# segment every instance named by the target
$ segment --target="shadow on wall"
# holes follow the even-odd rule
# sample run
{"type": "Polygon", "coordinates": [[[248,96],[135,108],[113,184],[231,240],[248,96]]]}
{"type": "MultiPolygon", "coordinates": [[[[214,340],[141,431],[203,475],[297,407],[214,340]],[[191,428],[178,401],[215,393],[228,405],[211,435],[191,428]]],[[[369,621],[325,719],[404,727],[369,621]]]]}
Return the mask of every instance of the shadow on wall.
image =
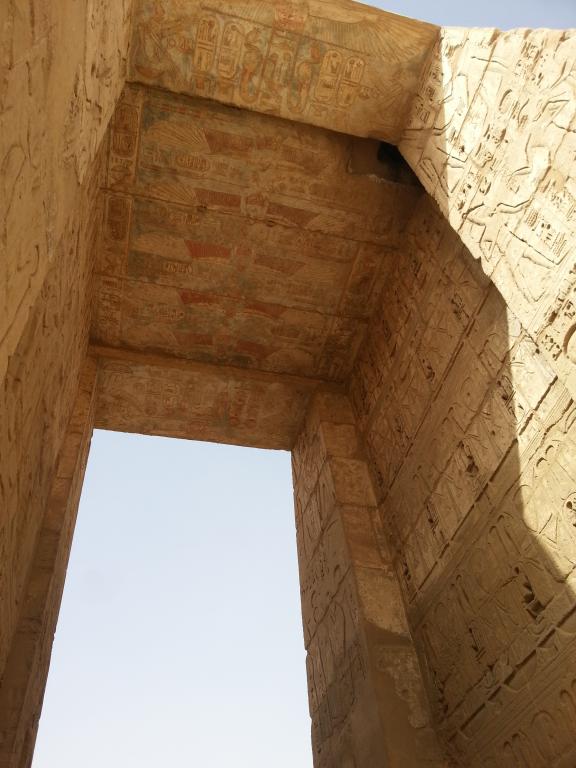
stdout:
{"type": "Polygon", "coordinates": [[[412,224],[403,288],[392,288],[398,307],[384,301],[391,324],[390,375],[395,393],[386,411],[395,447],[383,464],[382,435],[367,433],[380,478],[383,515],[394,539],[411,624],[438,724],[456,765],[489,768],[572,768],[576,763],[576,418],[570,340],[576,314],[573,259],[576,183],[570,176],[576,156],[576,36],[564,31],[444,30],[424,77],[401,150],[442,213],[434,211],[431,203],[412,224]]]}
{"type": "Polygon", "coordinates": [[[431,433],[426,472],[434,485],[411,541],[401,543],[402,567],[417,647],[425,661],[427,684],[441,731],[456,765],[548,768],[573,765],[576,758],[576,619],[573,576],[576,559],[576,484],[573,478],[575,408],[566,390],[542,364],[533,344],[510,318],[500,299],[491,290],[492,308],[499,307],[499,327],[485,341],[478,360],[458,370],[461,388],[452,390],[457,400],[444,400],[436,438],[431,433]],[[501,365],[491,365],[489,348],[493,341],[510,347],[501,365]]]}
{"type": "Polygon", "coordinates": [[[397,570],[436,723],[454,765],[470,768],[569,768],[576,763],[576,482],[574,475],[576,451],[576,406],[518,321],[511,316],[502,298],[432,202],[426,199],[408,229],[405,254],[392,274],[352,383],[351,395],[374,469],[382,518],[395,552],[397,570]]]}

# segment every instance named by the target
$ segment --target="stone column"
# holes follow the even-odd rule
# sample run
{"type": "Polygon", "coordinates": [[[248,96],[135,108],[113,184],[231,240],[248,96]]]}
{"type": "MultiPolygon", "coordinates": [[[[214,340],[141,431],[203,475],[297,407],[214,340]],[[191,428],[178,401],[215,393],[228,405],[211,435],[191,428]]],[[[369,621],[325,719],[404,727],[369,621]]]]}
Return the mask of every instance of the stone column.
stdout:
{"type": "Polygon", "coordinates": [[[342,394],[322,393],[315,397],[293,452],[293,468],[303,621],[306,647],[314,759],[315,768],[436,768],[445,765],[430,723],[419,666],[407,624],[399,586],[379,526],[373,486],[349,401],[342,394]]]}
{"type": "Polygon", "coordinates": [[[38,538],[17,627],[0,687],[0,768],[28,768],[31,763],[67,566],[93,427],[96,377],[96,363],[88,358],[81,373],[78,393],[60,454],[48,502],[38,538]]]}

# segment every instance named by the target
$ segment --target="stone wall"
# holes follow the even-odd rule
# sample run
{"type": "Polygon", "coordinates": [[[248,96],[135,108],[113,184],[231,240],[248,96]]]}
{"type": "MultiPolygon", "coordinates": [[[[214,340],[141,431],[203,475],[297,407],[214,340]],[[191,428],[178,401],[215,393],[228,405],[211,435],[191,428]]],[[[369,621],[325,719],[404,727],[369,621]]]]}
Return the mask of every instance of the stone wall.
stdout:
{"type": "Polygon", "coordinates": [[[220,365],[212,365],[93,345],[89,352],[99,360],[99,380],[95,427],[101,429],[255,447],[263,449],[291,450],[300,431],[310,398],[314,392],[327,386],[325,381],[237,369],[220,365]]]}
{"type": "MultiPolygon", "coordinates": [[[[90,321],[90,284],[97,231],[102,227],[97,191],[103,182],[103,153],[99,151],[125,77],[131,10],[130,0],[83,0],[74,3],[5,1],[0,6],[0,593],[0,704],[1,710],[0,765],[22,768],[30,758],[34,740],[34,719],[38,714],[45,681],[48,658],[38,659],[37,648],[48,643],[59,605],[58,588],[47,591],[42,609],[29,603],[41,551],[47,510],[78,386],[79,372],[86,354],[90,321]],[[29,631],[43,633],[42,643],[32,640],[29,631]]],[[[65,564],[67,551],[57,556],[65,564]]]]}
{"type": "Polygon", "coordinates": [[[409,634],[401,595],[389,553],[383,541],[372,482],[349,401],[345,396],[325,393],[316,395],[293,453],[293,467],[303,623],[306,649],[315,768],[424,768],[439,768],[444,765],[430,722],[417,658],[409,634]]]}
{"type": "Polygon", "coordinates": [[[0,604],[0,673],[4,666],[21,605],[21,598],[60,447],[69,419],[78,381],[78,373],[86,352],[90,319],[90,283],[94,257],[93,250],[102,217],[97,192],[103,166],[100,156],[88,175],[70,215],[68,228],[57,249],[52,265],[26,325],[19,344],[11,357],[0,392],[0,505],[3,513],[0,519],[0,582],[3,599],[0,604]]]}
{"type": "Polygon", "coordinates": [[[424,71],[419,92],[401,146],[402,152],[446,217],[500,291],[510,310],[522,323],[547,360],[572,393],[576,396],[576,262],[574,256],[576,233],[576,31],[518,30],[502,33],[492,30],[444,29],[424,71]]]}
{"type": "MultiPolygon", "coordinates": [[[[415,200],[416,192],[340,173],[348,169],[347,139],[326,132],[322,141],[339,174],[331,178],[329,161],[285,145],[290,173],[278,181],[275,156],[264,156],[259,141],[228,142],[244,121],[275,152],[279,133],[297,133],[304,149],[318,149],[318,133],[265,117],[144,90],[150,84],[326,127],[396,140],[435,28],[343,3],[260,2],[249,12],[232,2],[219,5],[240,14],[232,24],[200,13],[199,4],[139,2],[133,74],[143,85],[129,87],[114,126],[109,159],[105,228],[97,190],[103,185],[104,162],[98,151],[124,82],[130,22],[131,0],[27,3],[7,0],[0,7],[0,611],[0,768],[29,768],[95,406],[96,364],[85,362],[91,314],[91,279],[97,230],[105,232],[97,269],[108,290],[126,279],[124,260],[140,274],[160,253],[129,261],[130,221],[138,244],[161,244],[171,258],[176,224],[185,256],[196,259],[199,227],[239,237],[249,231],[273,246],[272,269],[286,241],[301,259],[303,242],[329,263],[340,237],[347,267],[329,273],[325,264],[303,272],[294,285],[298,299],[313,303],[298,329],[307,335],[336,273],[352,292],[357,333],[321,344],[317,367],[267,372],[292,376],[288,390],[261,374],[262,307],[250,308],[250,343],[234,364],[255,369],[247,397],[245,375],[219,379],[231,350],[207,359],[222,388],[217,402],[190,403],[198,372],[194,360],[167,365],[161,354],[191,355],[191,336],[174,345],[173,327],[161,331],[152,359],[102,350],[104,379],[112,383],[98,401],[116,409],[112,423],[160,433],[177,410],[173,434],[191,434],[182,420],[200,419],[204,437],[261,443],[257,423],[274,446],[291,446],[302,412],[275,408],[276,397],[291,397],[301,411],[315,398],[293,452],[296,514],[316,768],[441,767],[444,763],[429,724],[424,686],[451,763],[464,768],[571,768],[576,762],[576,484],[576,263],[573,258],[576,212],[576,33],[543,31],[443,30],[425,68],[400,149],[440,208],[429,200],[418,206],[399,251],[394,248],[408,206],[382,208],[381,198],[415,200]],[[186,150],[199,118],[212,123],[219,194],[186,174],[205,172],[206,135],[192,157],[186,150]],[[228,185],[250,166],[258,180],[242,230],[221,200],[241,202],[228,185]],[[327,379],[346,380],[361,345],[349,389],[353,410],[343,394],[314,395],[327,379]],[[273,198],[305,189],[312,177],[316,206],[309,221],[310,198],[294,208],[273,198]],[[138,219],[146,193],[162,203],[159,216],[138,219]],[[361,342],[380,284],[385,284],[365,341],[361,342]],[[195,205],[194,218],[164,212],[195,205]],[[347,60],[332,47],[344,40],[347,60]],[[335,207],[333,191],[349,199],[335,207]],[[228,145],[240,155],[229,165],[228,145]],[[189,401],[183,415],[175,396],[189,401]],[[346,367],[330,368],[345,353],[346,367]]],[[[113,290],[102,297],[93,327],[96,339],[115,346],[134,344],[135,337],[109,332],[121,312],[113,290]]],[[[146,333],[165,316],[154,277],[144,292],[160,312],[145,317],[146,333]]],[[[286,276],[271,282],[257,270],[254,286],[267,292],[289,285],[286,276]]],[[[291,359],[291,329],[277,353],[291,359]]],[[[183,296],[194,304],[194,284],[183,296]]]]}
{"type": "MultiPolygon", "coordinates": [[[[0,765],[21,768],[19,756],[23,749],[30,758],[46,678],[50,647],[59,606],[61,586],[47,590],[30,605],[30,590],[34,588],[35,572],[40,554],[50,499],[57,490],[54,483],[59,464],[66,459],[65,438],[78,388],[80,370],[86,357],[91,313],[91,282],[97,233],[101,227],[102,213],[98,192],[104,170],[103,153],[99,153],[77,193],[74,207],[70,209],[66,229],[55,251],[52,263],[31,311],[16,349],[10,358],[0,390],[0,590],[0,765]],[[37,657],[42,646],[44,658],[37,657]]],[[[62,584],[68,553],[67,549],[58,555],[62,584]]]]}
{"type": "Polygon", "coordinates": [[[2,675],[0,687],[0,768],[28,768],[31,764],[58,615],[92,432],[96,391],[97,363],[89,359],[84,362],[79,380],[72,378],[78,384],[76,397],[71,393],[73,405],[60,453],[48,491],[44,513],[41,517],[28,579],[22,599],[14,640],[2,675]]]}
{"type": "Polygon", "coordinates": [[[432,202],[427,200],[417,211],[406,238],[406,251],[390,278],[350,387],[359,426],[371,459],[381,517],[393,549],[413,637],[420,656],[437,725],[455,765],[470,767],[522,766],[548,768],[572,765],[576,757],[574,728],[576,668],[576,477],[576,410],[570,396],[528,334],[507,309],[503,299],[432,202]]]}
{"type": "Polygon", "coordinates": [[[4,378],[10,357],[15,351],[50,267],[73,225],[79,188],[87,176],[123,86],[127,58],[132,0],[81,0],[77,2],[3,0],[0,6],[0,383],[4,378]]]}

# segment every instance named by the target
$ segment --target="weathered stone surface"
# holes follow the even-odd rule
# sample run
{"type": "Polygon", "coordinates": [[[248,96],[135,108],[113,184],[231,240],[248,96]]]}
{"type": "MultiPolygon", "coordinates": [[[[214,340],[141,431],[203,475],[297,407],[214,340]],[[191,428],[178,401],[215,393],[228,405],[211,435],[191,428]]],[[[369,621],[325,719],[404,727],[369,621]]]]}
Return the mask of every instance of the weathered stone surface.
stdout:
{"type": "Polygon", "coordinates": [[[136,0],[130,79],[176,91],[327,128],[351,135],[370,136],[396,143],[400,137],[412,96],[416,91],[419,73],[438,32],[437,27],[346,0],[270,0],[248,3],[238,0],[207,2],[200,0],[136,0]]]}
{"type": "Polygon", "coordinates": [[[73,227],[77,197],[101,142],[123,85],[127,60],[131,0],[80,0],[74,3],[3,0],[0,10],[0,383],[5,377],[9,356],[14,353],[50,267],[57,261],[59,248],[73,227]]]}
{"type": "Polygon", "coordinates": [[[11,645],[37,535],[44,511],[78,383],[78,374],[86,353],[90,320],[90,283],[97,231],[101,228],[101,211],[98,205],[97,190],[102,178],[103,166],[101,156],[96,161],[77,197],[75,208],[69,212],[69,226],[58,246],[53,263],[35,303],[15,353],[11,357],[0,391],[0,590],[0,673],[4,666],[11,645]]]}
{"type": "Polygon", "coordinates": [[[251,446],[260,448],[290,450],[294,444],[310,399],[314,392],[327,386],[324,381],[249,371],[245,369],[199,363],[103,347],[91,347],[91,353],[100,363],[98,400],[95,421],[96,428],[251,446]]]}
{"type": "Polygon", "coordinates": [[[123,90],[130,2],[83,0],[63,13],[60,3],[25,5],[9,0],[0,6],[0,726],[0,768],[29,768],[85,458],[93,426],[293,450],[297,534],[316,768],[363,768],[454,765],[469,768],[572,768],[576,763],[576,474],[574,308],[576,32],[437,29],[340,0],[138,1],[133,33],[132,83],[123,90]],[[431,196],[422,191],[394,148],[345,133],[395,140],[431,196]],[[104,132],[122,91],[109,137],[104,132]],[[92,360],[85,364],[90,332],[92,360]]]}
{"type": "MultiPolygon", "coordinates": [[[[415,642],[421,658],[437,723],[456,766],[511,766],[518,732],[529,747],[531,766],[570,765],[576,754],[575,730],[561,710],[572,678],[576,677],[575,637],[572,626],[575,607],[576,549],[573,502],[576,485],[576,449],[574,445],[574,403],[518,320],[510,317],[504,302],[431,201],[425,203],[415,216],[407,234],[405,258],[389,276],[381,306],[352,380],[351,393],[376,476],[381,518],[391,544],[415,642]],[[556,735],[551,742],[542,741],[543,726],[556,735]],[[557,679],[553,692],[547,685],[557,679]]],[[[374,591],[381,598],[391,589],[374,591]]]]}
{"type": "Polygon", "coordinates": [[[303,428],[293,452],[293,466],[303,622],[308,661],[310,707],[315,766],[353,765],[357,768],[446,766],[432,728],[417,658],[409,633],[402,598],[387,547],[383,545],[372,483],[349,403],[343,396],[319,393],[314,397],[303,428]]]}
{"type": "Polygon", "coordinates": [[[370,314],[400,242],[401,231],[422,191],[413,186],[386,182],[371,175],[349,174],[350,139],[317,129],[207,103],[131,87],[125,93],[114,120],[110,146],[104,236],[97,265],[96,306],[92,336],[103,344],[164,353],[189,359],[339,381],[349,374],[370,314]]]}
{"type": "Polygon", "coordinates": [[[97,369],[96,361],[88,359],[83,366],[78,385],[78,392],[64,438],[36,539],[26,587],[10,652],[0,685],[0,767],[5,768],[30,765],[32,757],[60,603],[93,427],[97,369]]]}
{"type": "Polygon", "coordinates": [[[575,324],[576,267],[573,256],[576,239],[576,138],[576,31],[524,30],[509,31],[445,29],[431,55],[400,147],[426,188],[501,293],[514,316],[518,317],[545,357],[576,397],[576,360],[572,340],[575,324]]]}

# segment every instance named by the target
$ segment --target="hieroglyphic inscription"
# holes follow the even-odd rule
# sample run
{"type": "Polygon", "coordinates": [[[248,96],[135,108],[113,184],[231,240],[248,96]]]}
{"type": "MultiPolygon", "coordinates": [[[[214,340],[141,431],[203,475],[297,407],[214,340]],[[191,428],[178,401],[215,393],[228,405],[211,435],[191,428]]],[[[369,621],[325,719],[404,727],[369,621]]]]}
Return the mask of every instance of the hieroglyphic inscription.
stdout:
{"type": "Polygon", "coordinates": [[[123,91],[112,120],[110,135],[110,143],[107,182],[109,188],[125,188],[135,181],[142,108],[144,94],[142,90],[127,85],[123,91]]]}
{"type": "Polygon", "coordinates": [[[31,553],[62,438],[67,425],[77,382],[78,371],[85,353],[90,319],[90,300],[89,283],[93,265],[95,243],[101,224],[101,211],[98,203],[97,192],[101,177],[102,161],[100,156],[79,196],[71,225],[59,247],[57,255],[15,354],[11,357],[4,386],[0,388],[0,486],[0,547],[5,554],[0,563],[0,581],[4,586],[2,592],[0,628],[0,671],[3,666],[9,646],[31,553]]]}
{"type": "Polygon", "coordinates": [[[495,287],[490,285],[434,204],[427,201],[417,212],[407,234],[405,259],[389,277],[382,299],[382,315],[373,326],[352,381],[351,393],[375,471],[383,521],[396,554],[396,571],[402,585],[417,648],[425,662],[427,686],[439,727],[456,765],[569,766],[576,747],[573,728],[569,728],[560,701],[570,701],[560,687],[548,709],[549,680],[576,677],[573,619],[576,607],[576,577],[574,404],[528,333],[510,313],[495,287]],[[519,732],[535,748],[522,764],[519,732]],[[555,738],[548,743],[540,733],[547,722],[555,738]]]}
{"type": "Polygon", "coordinates": [[[394,143],[399,139],[411,97],[415,93],[420,69],[435,38],[438,28],[358,4],[352,4],[339,0],[327,3],[322,0],[266,0],[248,5],[237,0],[183,2],[176,0],[159,4],[150,0],[139,0],[136,7],[130,76],[132,80],[324,127],[358,136],[374,136],[394,143]]]}
{"type": "MultiPolygon", "coordinates": [[[[96,245],[101,228],[102,214],[97,191],[103,179],[104,159],[102,153],[94,163],[69,215],[69,225],[57,247],[54,259],[15,352],[10,359],[4,383],[0,389],[0,680],[12,689],[0,693],[1,704],[0,765],[30,764],[47,671],[50,650],[61,592],[61,584],[48,594],[27,599],[31,590],[44,585],[41,577],[30,583],[38,537],[44,524],[51,495],[58,492],[57,462],[63,457],[63,442],[69,426],[81,368],[86,354],[90,321],[90,286],[96,245]],[[42,658],[26,656],[32,643],[43,643],[42,658]],[[38,609],[39,614],[26,619],[22,630],[22,611],[38,609]],[[51,624],[44,624],[44,617],[49,615],[51,624]]],[[[69,549],[69,540],[59,555],[59,577],[62,582],[69,549]]]]}
{"type": "Polygon", "coordinates": [[[444,766],[429,720],[418,663],[408,632],[397,580],[378,531],[374,492],[348,399],[320,393],[315,398],[293,452],[293,467],[304,636],[308,654],[307,663],[315,766],[351,765],[362,768],[387,765],[387,753],[401,756],[403,766],[444,766]]]}
{"type": "Polygon", "coordinates": [[[129,35],[131,0],[91,0],[65,8],[64,3],[54,2],[24,8],[11,0],[2,3],[0,19],[0,245],[0,383],[4,380],[10,356],[14,353],[38,298],[50,267],[57,261],[59,251],[74,226],[78,200],[83,194],[81,187],[89,177],[92,163],[102,142],[124,82],[129,35]]]}
{"type": "Polygon", "coordinates": [[[263,448],[288,450],[293,446],[310,397],[323,382],[270,375],[257,375],[238,369],[215,366],[189,364],[185,361],[174,361],[164,356],[157,357],[101,347],[92,347],[92,352],[100,361],[99,390],[96,418],[96,428],[252,446],[263,448]]]}
{"type": "Polygon", "coordinates": [[[105,205],[105,221],[97,266],[93,336],[98,343],[172,354],[193,359],[343,381],[348,375],[405,224],[421,191],[417,187],[380,181],[369,175],[349,173],[350,143],[344,136],[247,112],[239,120],[237,110],[170,94],[150,93],[135,85],[127,87],[112,124],[105,205]]]}
{"type": "Polygon", "coordinates": [[[410,206],[418,195],[417,190],[407,185],[378,183],[367,175],[347,173],[350,160],[350,140],[338,134],[227,108],[216,104],[130,86],[126,89],[117,111],[111,140],[108,185],[114,191],[139,195],[196,209],[262,220],[270,226],[287,227],[335,235],[343,238],[386,245],[394,243],[408,217],[410,206]]]}
{"type": "Polygon", "coordinates": [[[521,30],[499,33],[493,30],[445,30],[430,56],[400,149],[470,250],[500,290],[509,308],[520,320],[569,389],[576,395],[576,367],[570,347],[573,328],[570,316],[570,296],[576,281],[576,270],[573,256],[576,219],[576,140],[576,35],[575,31],[521,30]]]}

